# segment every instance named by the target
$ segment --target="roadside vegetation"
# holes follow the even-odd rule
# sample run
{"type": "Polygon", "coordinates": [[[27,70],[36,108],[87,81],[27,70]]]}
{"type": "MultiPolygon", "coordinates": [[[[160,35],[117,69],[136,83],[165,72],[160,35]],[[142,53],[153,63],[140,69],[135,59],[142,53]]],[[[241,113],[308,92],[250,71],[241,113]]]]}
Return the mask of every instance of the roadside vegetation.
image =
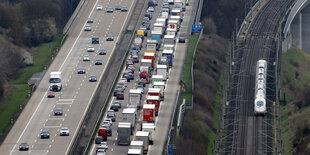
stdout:
{"type": "Polygon", "coordinates": [[[310,87],[309,83],[310,79],[310,72],[309,68],[310,64],[310,55],[296,47],[295,46],[282,55],[281,74],[281,126],[283,145],[284,151],[286,155],[297,154],[310,154],[309,141],[310,143],[310,120],[309,122],[310,114],[310,87]]]}
{"type": "Polygon", "coordinates": [[[218,124],[218,120],[220,112],[220,105],[222,101],[222,89],[224,82],[224,73],[226,66],[226,55],[230,49],[229,48],[231,35],[234,29],[236,18],[244,18],[244,7],[249,5],[250,0],[237,0],[233,1],[229,0],[204,0],[201,19],[204,34],[201,38],[198,44],[196,54],[194,60],[194,90],[191,92],[188,91],[191,87],[191,78],[186,76],[191,72],[191,64],[185,63],[183,76],[182,78],[187,87],[186,91],[183,96],[191,101],[191,97],[193,96],[193,109],[187,110],[184,119],[183,125],[180,131],[180,135],[176,137],[176,154],[212,154],[218,124]],[[190,84],[188,84],[187,80],[190,81],[190,84]]]}

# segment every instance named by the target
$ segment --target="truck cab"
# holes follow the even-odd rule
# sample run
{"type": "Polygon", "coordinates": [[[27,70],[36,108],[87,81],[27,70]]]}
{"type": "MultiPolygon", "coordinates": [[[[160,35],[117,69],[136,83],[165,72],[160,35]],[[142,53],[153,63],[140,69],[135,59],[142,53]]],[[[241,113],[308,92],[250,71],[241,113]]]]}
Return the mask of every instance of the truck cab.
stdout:
{"type": "Polygon", "coordinates": [[[49,80],[50,86],[50,91],[61,91],[62,87],[61,78],[61,72],[52,72],[51,71],[49,80]]]}

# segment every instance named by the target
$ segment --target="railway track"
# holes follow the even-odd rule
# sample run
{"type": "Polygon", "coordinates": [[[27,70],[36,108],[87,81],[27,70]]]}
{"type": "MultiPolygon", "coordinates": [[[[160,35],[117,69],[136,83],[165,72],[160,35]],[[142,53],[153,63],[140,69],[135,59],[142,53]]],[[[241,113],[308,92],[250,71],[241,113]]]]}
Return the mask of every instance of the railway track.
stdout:
{"type": "Polygon", "coordinates": [[[272,120],[274,116],[273,113],[273,103],[276,99],[276,79],[274,78],[275,72],[275,66],[273,65],[276,60],[277,44],[277,35],[281,20],[285,15],[285,9],[289,7],[295,0],[269,0],[260,10],[250,25],[246,38],[243,42],[239,43],[233,60],[234,64],[230,76],[230,82],[228,89],[228,102],[223,113],[224,121],[224,126],[222,134],[219,154],[255,155],[266,154],[273,154],[274,151],[273,146],[274,145],[273,141],[274,133],[272,132],[273,124],[272,120]],[[268,64],[267,79],[267,114],[264,116],[255,116],[254,113],[255,75],[255,69],[257,61],[261,59],[267,60],[268,64]]]}

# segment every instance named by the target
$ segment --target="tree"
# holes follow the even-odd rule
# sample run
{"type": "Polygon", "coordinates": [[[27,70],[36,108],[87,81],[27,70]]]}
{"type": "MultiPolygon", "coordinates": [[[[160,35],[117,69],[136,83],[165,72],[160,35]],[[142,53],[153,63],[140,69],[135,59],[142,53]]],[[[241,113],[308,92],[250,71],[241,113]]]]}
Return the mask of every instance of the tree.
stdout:
{"type": "Polygon", "coordinates": [[[209,35],[214,34],[217,32],[217,27],[215,23],[212,18],[204,18],[202,22],[203,27],[204,31],[203,30],[204,34],[205,34],[209,35]]]}

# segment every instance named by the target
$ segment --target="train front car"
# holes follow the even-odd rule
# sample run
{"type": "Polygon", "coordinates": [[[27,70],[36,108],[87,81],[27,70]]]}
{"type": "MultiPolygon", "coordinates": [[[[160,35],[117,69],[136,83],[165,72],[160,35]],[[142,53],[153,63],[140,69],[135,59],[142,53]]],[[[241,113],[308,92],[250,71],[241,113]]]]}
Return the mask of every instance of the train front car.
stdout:
{"type": "Polygon", "coordinates": [[[255,93],[254,110],[254,114],[257,115],[265,115],[267,111],[266,110],[266,91],[267,73],[267,61],[265,60],[259,60],[257,63],[256,70],[255,89],[255,93]]]}

